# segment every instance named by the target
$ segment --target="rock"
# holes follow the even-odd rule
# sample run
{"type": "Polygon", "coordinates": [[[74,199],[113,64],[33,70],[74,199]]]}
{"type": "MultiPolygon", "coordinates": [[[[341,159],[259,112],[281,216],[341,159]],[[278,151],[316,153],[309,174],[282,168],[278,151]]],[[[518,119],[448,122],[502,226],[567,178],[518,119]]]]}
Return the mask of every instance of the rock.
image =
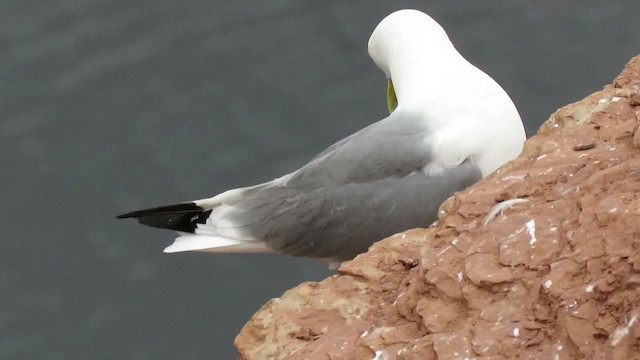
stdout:
{"type": "Polygon", "coordinates": [[[614,359],[640,359],[640,169],[640,56],[633,58],[612,84],[580,101],[561,108],[550,117],[535,136],[528,140],[521,156],[477,184],[453,196],[442,205],[438,222],[429,228],[412,230],[375,243],[368,252],[341,266],[337,274],[317,283],[304,283],[264,305],[243,328],[235,342],[241,359],[430,359],[479,358],[487,359],[538,358],[568,359],[585,358],[614,359]],[[485,219],[495,205],[510,200],[508,207],[485,219]]]}

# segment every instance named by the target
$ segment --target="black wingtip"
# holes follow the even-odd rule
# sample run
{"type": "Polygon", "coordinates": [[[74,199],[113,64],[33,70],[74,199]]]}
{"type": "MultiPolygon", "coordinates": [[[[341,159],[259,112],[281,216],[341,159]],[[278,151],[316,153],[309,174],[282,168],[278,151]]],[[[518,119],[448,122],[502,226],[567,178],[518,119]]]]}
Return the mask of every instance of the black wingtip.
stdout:
{"type": "Polygon", "coordinates": [[[207,210],[191,202],[139,210],[119,215],[115,218],[120,219],[133,218],[137,219],[139,223],[153,227],[193,233],[198,223],[204,224],[212,210],[207,210]]]}
{"type": "Polygon", "coordinates": [[[129,218],[137,218],[145,216],[167,214],[190,213],[202,211],[204,210],[203,208],[198,206],[193,202],[189,202],[157,207],[134,211],[123,214],[117,216],[118,219],[129,218]]]}

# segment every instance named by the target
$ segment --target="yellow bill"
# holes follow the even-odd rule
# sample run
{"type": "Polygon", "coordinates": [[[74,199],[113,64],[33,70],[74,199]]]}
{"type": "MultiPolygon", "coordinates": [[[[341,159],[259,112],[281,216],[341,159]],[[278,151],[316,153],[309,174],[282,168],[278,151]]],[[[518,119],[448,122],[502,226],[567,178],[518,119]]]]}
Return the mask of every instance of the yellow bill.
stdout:
{"type": "Polygon", "coordinates": [[[390,113],[394,111],[398,104],[396,95],[393,84],[390,78],[389,80],[388,78],[386,95],[388,108],[390,113]]]}

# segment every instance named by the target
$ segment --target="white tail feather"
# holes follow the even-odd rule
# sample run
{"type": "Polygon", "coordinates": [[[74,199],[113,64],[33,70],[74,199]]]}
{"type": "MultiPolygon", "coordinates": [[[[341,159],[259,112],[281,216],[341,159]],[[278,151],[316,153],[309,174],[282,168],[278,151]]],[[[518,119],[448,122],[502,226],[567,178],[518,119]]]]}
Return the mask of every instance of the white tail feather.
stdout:
{"type": "Polygon", "coordinates": [[[164,249],[164,253],[170,253],[192,251],[196,251],[222,253],[258,253],[271,252],[262,241],[253,241],[241,240],[223,237],[187,234],[176,238],[173,244],[164,249]]]}

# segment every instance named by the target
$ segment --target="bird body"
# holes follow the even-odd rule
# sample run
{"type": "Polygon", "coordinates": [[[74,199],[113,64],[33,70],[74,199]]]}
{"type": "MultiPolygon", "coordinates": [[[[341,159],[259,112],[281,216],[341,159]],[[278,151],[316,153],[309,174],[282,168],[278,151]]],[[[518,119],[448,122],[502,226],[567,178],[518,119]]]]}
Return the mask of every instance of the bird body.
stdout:
{"type": "Polygon", "coordinates": [[[440,25],[427,15],[416,10],[400,10],[386,17],[375,29],[369,41],[369,55],[384,72],[392,85],[395,107],[389,116],[332,145],[298,170],[272,181],[249,187],[230,190],[211,198],[123,214],[119,218],[137,218],[141,224],[175,230],[182,234],[164,252],[195,251],[224,252],[278,252],[291,255],[345,261],[364,251],[374,242],[406,229],[429,226],[435,219],[439,205],[456,191],[466,188],[518,155],[525,139],[524,129],[516,107],[503,89],[490,77],[465,60],[457,51],[440,25]]]}

